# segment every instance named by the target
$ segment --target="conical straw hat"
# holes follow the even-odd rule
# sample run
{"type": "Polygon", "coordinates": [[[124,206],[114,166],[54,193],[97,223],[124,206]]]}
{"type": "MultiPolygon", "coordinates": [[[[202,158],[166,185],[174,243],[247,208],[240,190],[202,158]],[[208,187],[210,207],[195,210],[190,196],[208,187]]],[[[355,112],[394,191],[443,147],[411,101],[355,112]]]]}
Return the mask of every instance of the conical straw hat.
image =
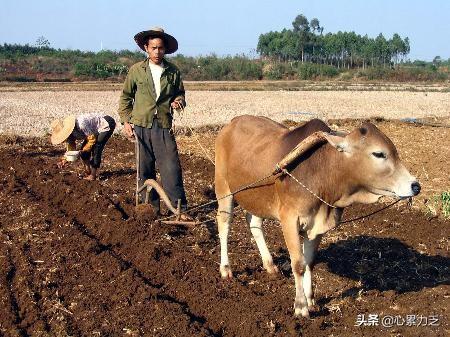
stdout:
{"type": "Polygon", "coordinates": [[[51,125],[52,132],[51,137],[51,143],[54,145],[59,144],[66,140],[72,132],[75,126],[75,117],[73,116],[69,116],[65,118],[64,119],[64,120],[57,119],[52,122],[51,125]]]}

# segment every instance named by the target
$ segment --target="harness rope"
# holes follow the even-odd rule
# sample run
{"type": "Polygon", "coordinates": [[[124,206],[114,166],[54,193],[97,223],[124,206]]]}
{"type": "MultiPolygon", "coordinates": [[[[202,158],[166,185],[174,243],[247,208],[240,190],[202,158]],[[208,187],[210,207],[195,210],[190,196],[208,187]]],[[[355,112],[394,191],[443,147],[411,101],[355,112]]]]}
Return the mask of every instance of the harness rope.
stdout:
{"type": "Polygon", "coordinates": [[[289,176],[294,180],[301,186],[318,199],[323,203],[330,207],[335,209],[339,208],[327,202],[315,193],[309,188],[304,184],[301,182],[288,171],[284,168],[279,168],[277,164],[277,168],[278,168],[285,174],[289,176]]]}
{"type": "MultiPolygon", "coordinates": [[[[218,201],[226,198],[250,188],[259,183],[267,179],[268,178],[273,176],[272,172],[270,174],[252,183],[239,188],[239,189],[235,191],[225,195],[221,197],[206,203],[191,207],[182,212],[182,213],[186,213],[191,212],[198,209],[203,208],[210,205],[218,202],[218,201]]],[[[162,221],[166,220],[175,216],[176,216],[176,214],[172,214],[172,215],[166,217],[158,220],[162,221]]],[[[215,219],[212,219],[208,221],[211,221],[215,219]]]]}
{"type": "MultiPolygon", "coordinates": [[[[195,137],[195,139],[203,151],[209,161],[215,166],[215,163],[211,158],[204,147],[202,145],[199,139],[199,138],[192,128],[188,125],[187,126],[188,128],[195,137]]],[[[178,113],[178,116],[180,123],[183,119],[184,108],[182,104],[178,103],[178,105],[180,108],[182,113],[178,113]]],[[[172,111],[172,116],[174,116],[173,112],[172,111]]]]}

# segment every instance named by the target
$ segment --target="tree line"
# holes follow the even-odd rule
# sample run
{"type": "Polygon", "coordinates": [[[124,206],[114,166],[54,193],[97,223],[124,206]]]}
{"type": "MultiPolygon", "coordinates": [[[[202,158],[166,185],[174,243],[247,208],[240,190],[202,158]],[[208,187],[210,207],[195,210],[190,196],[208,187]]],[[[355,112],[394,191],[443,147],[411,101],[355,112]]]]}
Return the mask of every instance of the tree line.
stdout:
{"type": "MultiPolygon", "coordinates": [[[[436,56],[432,62],[418,61],[412,62],[405,59],[409,52],[409,40],[396,34],[388,41],[380,34],[375,40],[355,33],[342,32],[323,34],[324,29],[316,18],[309,21],[300,14],[293,22],[293,29],[267,33],[260,36],[258,47],[261,57],[255,58],[244,55],[226,56],[209,55],[192,57],[179,54],[167,56],[181,71],[185,80],[198,81],[219,80],[305,80],[338,78],[342,80],[360,79],[365,80],[384,80],[405,82],[414,81],[445,81],[449,79],[450,67],[450,60],[436,56]]],[[[74,50],[64,50],[52,48],[46,38],[40,36],[34,45],[0,44],[0,81],[71,81],[103,79],[113,81],[123,81],[131,65],[146,58],[145,54],[139,50],[123,50],[119,51],[103,50],[97,52],[74,50]]]]}
{"type": "MultiPolygon", "coordinates": [[[[130,66],[145,59],[145,54],[139,50],[134,51],[124,50],[118,51],[104,50],[97,52],[74,50],[64,50],[52,48],[46,39],[42,37],[37,40],[36,46],[12,44],[0,44],[0,80],[18,80],[22,81],[45,80],[55,80],[59,79],[70,80],[107,79],[122,81],[126,75],[130,66]]],[[[249,58],[243,55],[220,57],[214,54],[206,56],[191,57],[178,54],[166,57],[177,66],[186,80],[259,80],[264,78],[262,61],[249,58]]]]}
{"type": "Polygon", "coordinates": [[[318,19],[314,17],[310,22],[303,14],[299,14],[292,23],[292,29],[284,29],[280,32],[276,31],[259,35],[257,50],[263,57],[275,59],[279,61],[297,61],[331,65],[340,68],[346,68],[360,67],[364,69],[368,66],[380,66],[395,65],[405,60],[410,51],[410,42],[408,37],[403,38],[397,33],[387,40],[381,32],[376,38],[371,38],[366,35],[363,36],[354,32],[340,32],[323,34],[324,27],[320,23],[318,19]]]}

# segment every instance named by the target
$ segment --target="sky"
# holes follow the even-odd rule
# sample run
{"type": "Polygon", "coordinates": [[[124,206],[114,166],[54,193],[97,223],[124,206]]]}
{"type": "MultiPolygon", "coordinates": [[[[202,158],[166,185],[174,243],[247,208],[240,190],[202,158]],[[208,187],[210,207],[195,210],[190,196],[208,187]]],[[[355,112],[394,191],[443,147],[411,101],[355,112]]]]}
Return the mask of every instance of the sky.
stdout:
{"type": "Polygon", "coordinates": [[[188,56],[209,55],[213,53],[219,56],[242,54],[255,57],[259,35],[271,31],[280,31],[285,28],[291,29],[294,18],[301,13],[309,19],[318,18],[325,32],[352,31],[375,38],[381,32],[387,39],[397,32],[402,38],[409,37],[411,46],[410,58],[430,61],[436,56],[446,59],[450,58],[450,0],[311,0],[307,1],[293,0],[230,0],[226,1],[188,0],[156,1],[118,0],[0,0],[0,43],[35,45],[37,38],[43,35],[50,43],[51,47],[65,49],[77,49],[96,52],[102,49],[119,50],[125,49],[137,50],[133,37],[137,32],[157,26],[163,27],[166,32],[176,37],[179,43],[178,53],[188,56]]]}

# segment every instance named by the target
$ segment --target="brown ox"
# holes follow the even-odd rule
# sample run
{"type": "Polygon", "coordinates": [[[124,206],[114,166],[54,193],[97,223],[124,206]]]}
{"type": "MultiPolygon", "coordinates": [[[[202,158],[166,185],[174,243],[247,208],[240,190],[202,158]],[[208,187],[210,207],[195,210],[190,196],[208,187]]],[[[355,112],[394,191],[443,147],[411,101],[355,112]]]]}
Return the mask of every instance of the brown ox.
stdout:
{"type": "Polygon", "coordinates": [[[325,142],[313,146],[287,167],[291,174],[332,207],[323,202],[288,175],[274,176],[252,187],[234,195],[235,201],[249,213],[247,218],[262,259],[264,268],[270,273],[278,272],[265,242],[261,227],[263,218],[279,220],[290,256],[296,291],[294,306],[295,314],[308,317],[310,307],[314,304],[311,275],[315,254],[323,234],[337,225],[340,221],[343,209],[353,203],[374,203],[381,196],[410,197],[420,193],[420,185],[401,162],[394,144],[371,123],[366,123],[344,136],[333,134],[328,126],[320,120],[313,120],[302,126],[292,130],[267,118],[251,116],[239,116],[219,132],[216,142],[215,190],[219,203],[217,218],[221,250],[220,274],[224,278],[231,278],[232,274],[229,263],[227,247],[227,239],[233,211],[233,196],[223,197],[270,174],[276,165],[298,144],[317,131],[323,131],[325,142]],[[301,237],[303,237],[303,251],[301,247],[301,237]]]}

